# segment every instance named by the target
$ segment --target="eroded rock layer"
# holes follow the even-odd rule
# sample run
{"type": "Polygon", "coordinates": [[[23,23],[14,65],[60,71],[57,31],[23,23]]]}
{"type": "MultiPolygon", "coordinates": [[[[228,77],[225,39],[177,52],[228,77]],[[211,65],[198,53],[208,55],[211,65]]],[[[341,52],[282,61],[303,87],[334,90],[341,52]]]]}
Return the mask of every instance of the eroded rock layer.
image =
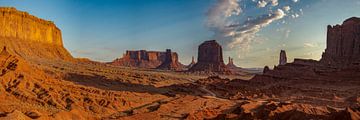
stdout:
{"type": "Polygon", "coordinates": [[[158,67],[162,68],[177,69],[182,67],[184,65],[181,65],[178,61],[178,55],[176,52],[172,52],[170,51],[171,54],[167,54],[166,52],[154,51],[139,50],[137,51],[126,51],[122,58],[115,59],[114,61],[110,63],[110,64],[114,65],[132,67],[149,68],[158,68],[158,67]],[[161,66],[164,62],[164,65],[160,67],[161,66]],[[170,67],[167,66],[170,65],[170,67]]]}
{"type": "Polygon", "coordinates": [[[70,61],[73,58],[67,50],[63,46],[62,38],[60,29],[56,27],[56,26],[53,22],[44,20],[31,15],[26,12],[19,11],[14,8],[0,7],[0,46],[6,46],[9,52],[26,58],[35,58],[58,59],[70,61]]]}

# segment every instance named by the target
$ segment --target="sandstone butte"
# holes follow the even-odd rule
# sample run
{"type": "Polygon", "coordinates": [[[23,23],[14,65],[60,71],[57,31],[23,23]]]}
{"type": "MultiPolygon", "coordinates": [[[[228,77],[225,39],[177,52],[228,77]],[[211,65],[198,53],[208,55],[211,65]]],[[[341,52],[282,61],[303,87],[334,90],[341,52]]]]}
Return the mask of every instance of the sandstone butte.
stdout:
{"type": "Polygon", "coordinates": [[[60,29],[51,21],[47,21],[36,17],[25,12],[19,11],[14,8],[6,7],[1,7],[0,10],[0,46],[6,46],[9,52],[22,57],[26,59],[27,58],[36,58],[55,59],[68,61],[72,61],[74,59],[69,52],[64,48],[60,29]]]}
{"type": "Polygon", "coordinates": [[[147,68],[170,69],[168,70],[180,70],[184,67],[183,66],[178,60],[178,54],[175,52],[171,52],[170,48],[166,51],[168,52],[154,51],[139,50],[133,51],[126,51],[122,58],[118,58],[109,63],[110,64],[120,66],[132,67],[147,68]]]}
{"type": "Polygon", "coordinates": [[[224,63],[223,60],[222,47],[215,41],[217,40],[210,40],[202,43],[198,48],[198,62],[189,69],[190,72],[195,72],[214,73],[218,73],[227,74],[231,73],[231,72],[224,63]]]}

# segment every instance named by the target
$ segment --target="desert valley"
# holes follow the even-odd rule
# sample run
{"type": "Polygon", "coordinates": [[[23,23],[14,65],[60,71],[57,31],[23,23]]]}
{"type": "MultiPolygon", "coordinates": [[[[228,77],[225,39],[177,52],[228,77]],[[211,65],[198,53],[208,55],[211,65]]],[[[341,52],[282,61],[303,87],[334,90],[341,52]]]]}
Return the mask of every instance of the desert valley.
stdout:
{"type": "Polygon", "coordinates": [[[139,50],[129,50],[118,54],[124,54],[110,62],[101,62],[84,58],[73,57],[69,51],[63,46],[62,32],[53,22],[42,19],[12,7],[0,7],[0,45],[2,49],[0,55],[0,120],[26,120],[37,119],[41,120],[56,119],[63,120],[122,119],[126,120],[169,119],[200,120],[204,119],[219,120],[225,119],[264,120],[294,120],[311,119],[334,120],[360,120],[360,18],[356,17],[348,18],[338,25],[323,26],[327,31],[327,38],[322,38],[327,46],[319,60],[295,58],[293,62],[288,62],[286,50],[279,51],[279,64],[275,66],[266,66],[262,69],[255,69],[243,68],[234,64],[233,56],[223,56],[223,49],[218,40],[204,40],[198,47],[198,51],[194,51],[197,57],[192,57],[191,63],[180,63],[179,54],[170,48],[163,51],[139,50]],[[224,58],[229,60],[224,62],[224,58]]]}

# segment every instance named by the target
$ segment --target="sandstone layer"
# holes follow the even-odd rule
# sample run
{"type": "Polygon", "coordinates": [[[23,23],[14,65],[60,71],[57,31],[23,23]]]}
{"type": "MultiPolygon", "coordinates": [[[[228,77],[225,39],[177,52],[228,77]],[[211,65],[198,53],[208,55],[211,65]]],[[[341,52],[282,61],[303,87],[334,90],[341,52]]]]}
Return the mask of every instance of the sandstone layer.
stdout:
{"type": "Polygon", "coordinates": [[[199,44],[198,51],[198,62],[188,70],[191,72],[208,72],[223,73],[227,74],[231,72],[230,71],[226,66],[223,61],[222,47],[214,40],[208,40],[210,41],[206,41],[200,45],[199,44]]]}
{"type": "Polygon", "coordinates": [[[156,68],[161,67],[159,68],[173,69],[182,69],[183,67],[183,65],[179,62],[178,61],[178,54],[175,52],[171,52],[171,50],[170,49],[170,53],[165,52],[155,51],[137,50],[139,51],[126,51],[122,58],[115,59],[115,60],[109,63],[110,64],[120,66],[132,67],[147,68],[156,68]],[[169,64],[170,66],[170,68],[166,65],[164,64],[169,64]],[[160,67],[163,63],[164,65],[160,67]]]}
{"type": "Polygon", "coordinates": [[[19,11],[14,8],[1,7],[0,10],[0,46],[6,46],[9,52],[20,56],[26,58],[39,58],[54,59],[65,60],[69,61],[72,60],[72,56],[70,54],[63,46],[62,38],[60,29],[56,27],[56,26],[53,22],[44,20],[31,15],[26,12],[19,11]]]}

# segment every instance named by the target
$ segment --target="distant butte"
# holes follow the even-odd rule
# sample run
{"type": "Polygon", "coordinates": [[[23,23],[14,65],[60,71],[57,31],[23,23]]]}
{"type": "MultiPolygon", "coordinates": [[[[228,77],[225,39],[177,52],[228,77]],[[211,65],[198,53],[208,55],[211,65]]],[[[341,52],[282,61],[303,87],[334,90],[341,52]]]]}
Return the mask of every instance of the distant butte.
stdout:
{"type": "Polygon", "coordinates": [[[222,47],[215,41],[217,40],[208,40],[210,41],[206,41],[199,46],[198,49],[198,62],[188,70],[191,72],[199,72],[210,73],[208,72],[227,74],[231,73],[231,72],[224,63],[223,60],[222,47]]]}
{"type": "Polygon", "coordinates": [[[132,67],[145,68],[156,68],[161,69],[178,70],[183,68],[183,66],[178,60],[178,54],[175,52],[171,52],[170,48],[169,50],[168,48],[167,52],[153,51],[140,50],[134,51],[126,51],[122,58],[115,59],[115,60],[109,63],[110,64],[120,66],[132,67]]]}

